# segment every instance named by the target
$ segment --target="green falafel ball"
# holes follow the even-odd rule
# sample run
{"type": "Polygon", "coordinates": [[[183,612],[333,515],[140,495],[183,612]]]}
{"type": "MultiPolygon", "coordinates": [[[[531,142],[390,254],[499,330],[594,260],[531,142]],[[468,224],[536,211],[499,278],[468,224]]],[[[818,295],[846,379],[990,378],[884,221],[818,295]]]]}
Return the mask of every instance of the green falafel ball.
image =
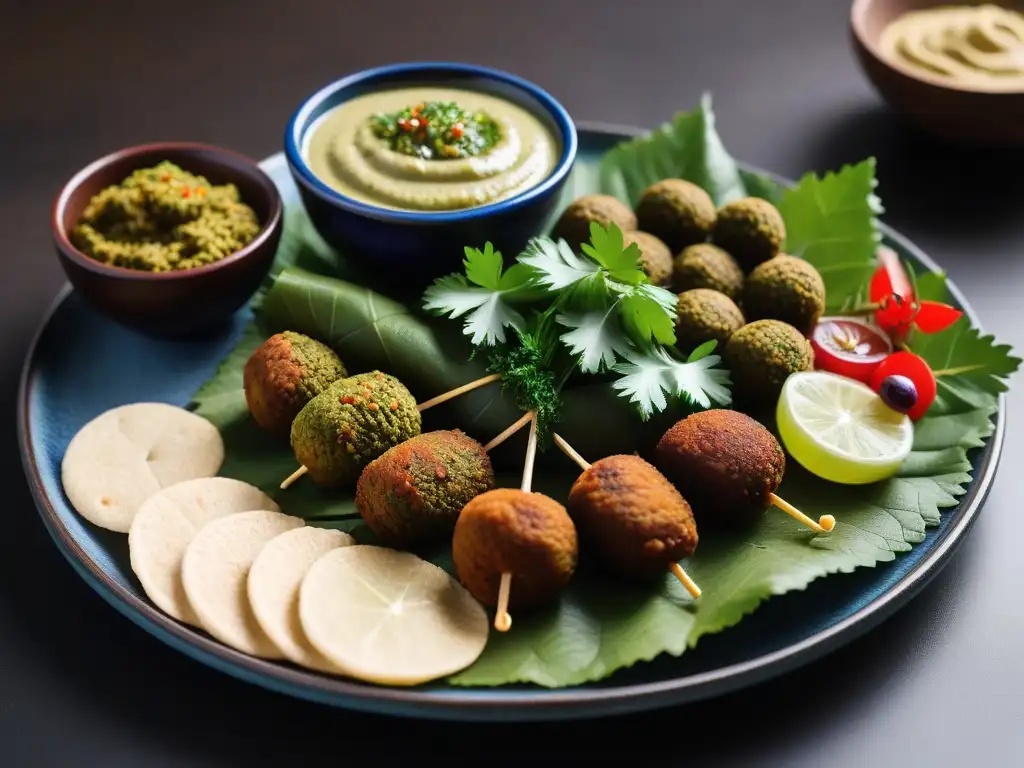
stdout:
{"type": "Polygon", "coordinates": [[[708,193],[696,184],[680,179],[665,179],[651,185],[642,195],[636,207],[638,228],[661,239],[673,253],[677,253],[687,246],[704,241],[711,231],[716,219],[715,205],[708,193]]]}
{"type": "Polygon", "coordinates": [[[765,408],[774,409],[786,379],[793,373],[812,370],[814,362],[813,348],[808,340],[796,328],[782,321],[767,319],[749,323],[733,333],[722,352],[723,361],[732,376],[734,400],[737,404],[756,409],[765,408]]]}
{"type": "Polygon", "coordinates": [[[739,307],[725,294],[711,289],[699,288],[680,293],[678,297],[676,328],[677,345],[682,350],[688,352],[705,342],[713,339],[724,345],[735,332],[744,325],[745,319],[739,307]]]}
{"type": "Polygon", "coordinates": [[[581,197],[572,202],[561,215],[552,232],[554,239],[564,239],[574,251],[578,251],[582,243],[589,242],[591,237],[590,228],[591,223],[597,223],[606,229],[614,222],[623,233],[637,229],[636,215],[629,207],[616,198],[606,194],[589,194],[581,197]]]}
{"type": "Polygon", "coordinates": [[[285,330],[270,337],[254,351],[246,363],[243,372],[243,387],[247,405],[254,420],[260,427],[273,434],[283,436],[287,435],[296,416],[309,401],[321,393],[331,384],[347,375],[345,367],[335,352],[328,346],[308,336],[285,330]]]}
{"type": "Polygon", "coordinates": [[[719,291],[734,300],[738,299],[743,286],[744,274],[735,261],[726,251],[710,243],[699,243],[686,248],[675,257],[673,265],[673,289],[679,292],[702,288],[719,291]]]}
{"type": "Polygon", "coordinates": [[[727,251],[746,272],[776,255],[784,242],[786,235],[784,220],[776,207],[764,199],[748,197],[727,204],[720,208],[711,235],[712,242],[727,251]]]}
{"type": "Polygon", "coordinates": [[[436,541],[452,535],[459,513],[471,499],[495,487],[495,478],[490,459],[482,445],[458,430],[443,430],[420,434],[392,448],[368,464],[360,476],[356,487],[355,504],[364,521],[375,534],[390,545],[407,548],[436,541]]]}
{"type": "Polygon", "coordinates": [[[774,319],[788,323],[805,335],[809,335],[824,311],[826,291],[822,277],[814,267],[804,259],[784,254],[780,254],[756,267],[746,278],[742,296],[744,310],[749,320],[774,319]]]}
{"type": "Polygon", "coordinates": [[[390,448],[419,434],[421,430],[421,419],[414,397],[398,379],[377,370],[343,379],[333,384],[307,404],[293,421],[291,433],[291,444],[297,460],[307,468],[309,476],[320,486],[339,486],[355,482],[365,466],[390,448]]]}
{"type": "Polygon", "coordinates": [[[659,286],[667,286],[671,280],[672,272],[672,255],[668,247],[654,235],[639,230],[624,233],[624,247],[635,243],[641,252],[640,266],[652,284],[659,286]]]}

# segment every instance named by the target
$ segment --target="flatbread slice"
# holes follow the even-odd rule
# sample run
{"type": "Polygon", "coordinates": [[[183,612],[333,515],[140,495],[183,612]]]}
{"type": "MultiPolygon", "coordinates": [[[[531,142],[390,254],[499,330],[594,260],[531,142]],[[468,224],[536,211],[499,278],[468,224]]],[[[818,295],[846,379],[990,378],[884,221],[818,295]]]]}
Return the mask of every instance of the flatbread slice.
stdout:
{"type": "Polygon", "coordinates": [[[181,579],[181,566],[184,553],[197,532],[211,521],[234,513],[256,510],[280,511],[278,504],[259,489],[247,483],[230,478],[212,477],[183,481],[158,491],[143,502],[133,520],[128,537],[131,566],[148,597],[163,611],[179,621],[195,626],[202,625],[189,603],[181,579]]]}
{"type": "Polygon", "coordinates": [[[182,583],[190,604],[205,630],[223,643],[246,654],[267,659],[282,659],[283,655],[257,623],[249,603],[247,592],[247,580],[249,569],[263,547],[276,536],[304,525],[302,519],[267,510],[237,513],[211,521],[198,531],[186,550],[182,562],[182,583]]]}
{"type": "Polygon", "coordinates": [[[182,408],[162,403],[137,403],[110,409],[89,422],[71,439],[62,461],[62,485],[73,507],[84,517],[97,526],[119,532],[127,532],[138,509],[149,496],[161,489],[185,480],[216,475],[224,460],[224,445],[220,433],[212,423],[182,408]]]}
{"type": "Polygon", "coordinates": [[[300,585],[309,568],[323,555],[336,548],[353,545],[355,541],[351,536],[340,531],[308,526],[285,532],[269,542],[256,558],[248,574],[248,597],[258,624],[288,660],[300,666],[319,671],[336,674],[342,672],[311,646],[301,627],[298,610],[300,585]]]}
{"type": "Polygon", "coordinates": [[[485,610],[455,579],[438,567],[411,554],[368,545],[357,545],[330,550],[314,563],[300,585],[299,618],[307,638],[321,654],[349,676],[371,682],[392,685],[415,685],[454,673],[472,664],[481,654],[488,640],[489,624],[485,610]]]}

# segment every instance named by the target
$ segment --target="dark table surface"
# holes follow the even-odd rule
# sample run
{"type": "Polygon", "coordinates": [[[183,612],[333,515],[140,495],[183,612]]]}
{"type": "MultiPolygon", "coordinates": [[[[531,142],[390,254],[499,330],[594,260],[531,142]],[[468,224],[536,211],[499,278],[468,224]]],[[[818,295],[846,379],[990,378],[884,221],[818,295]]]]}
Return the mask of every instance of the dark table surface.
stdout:
{"type": "Polygon", "coordinates": [[[784,679],[700,705],[614,720],[549,726],[464,726],[383,719],[334,710],[268,693],[201,666],[156,641],[111,609],[74,574],[43,531],[24,482],[14,434],[15,383],[31,335],[64,279],[50,247],[47,217],[55,190],[76,169],[109,150],[154,139],[193,139],[228,145],[258,158],[280,150],[285,120],[304,95],[343,73],[396,60],[431,58],[469,61],[509,69],[548,88],[576,118],[651,126],[694,104],[705,89],[714,93],[720,133],[736,157],[790,177],[876,155],[886,221],[906,233],[942,264],[974,304],[987,330],[1024,349],[1019,296],[1024,285],[1023,153],[954,149],[913,134],[888,111],[861,75],[849,46],[845,0],[589,2],[363,3],[311,0],[186,3],[61,3],[39,0],[0,7],[0,222],[4,279],[0,283],[0,383],[11,420],[3,446],[3,554],[0,558],[0,765],[189,765],[294,761],[297,766],[320,754],[343,763],[353,751],[387,764],[403,750],[513,763],[544,749],[625,751],[664,755],[664,764],[879,765],[1009,765],[1024,760],[1024,617],[1018,591],[1024,568],[1012,530],[1020,505],[1014,473],[1024,459],[1024,387],[1009,397],[1009,432],[1001,470],[981,518],[952,562],[913,603],[865,637],[784,679]]]}

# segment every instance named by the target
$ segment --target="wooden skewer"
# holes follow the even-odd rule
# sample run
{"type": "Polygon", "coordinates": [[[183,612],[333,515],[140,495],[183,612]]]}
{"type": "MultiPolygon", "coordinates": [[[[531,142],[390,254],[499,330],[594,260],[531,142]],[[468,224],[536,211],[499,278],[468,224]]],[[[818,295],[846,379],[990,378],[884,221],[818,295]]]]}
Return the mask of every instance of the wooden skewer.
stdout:
{"type": "Polygon", "coordinates": [[[287,489],[292,484],[308,472],[308,468],[304,465],[302,465],[284,480],[280,485],[280,489],[287,489]]]}
{"type": "Polygon", "coordinates": [[[591,464],[584,459],[567,441],[555,432],[553,439],[557,446],[584,471],[590,468],[591,464]]]}
{"type": "Polygon", "coordinates": [[[523,416],[484,446],[485,452],[489,452],[505,441],[525,426],[533,418],[534,412],[530,411],[523,416]]]}
{"type": "Polygon", "coordinates": [[[455,398],[472,390],[481,387],[498,380],[501,378],[501,374],[491,374],[463,385],[441,394],[423,403],[417,405],[417,410],[421,412],[455,398]]]}
{"type": "Polygon", "coordinates": [[[770,493],[769,498],[771,504],[788,514],[806,526],[819,533],[824,533],[833,530],[836,522],[832,515],[822,515],[817,522],[803,513],[795,507],[774,493],[770,493]]]}
{"type": "Polygon", "coordinates": [[[674,563],[668,567],[670,572],[674,575],[693,598],[700,598],[702,591],[699,586],[692,580],[679,563],[674,563]]]}
{"type": "MultiPolygon", "coordinates": [[[[497,631],[506,632],[511,628],[512,621],[508,608],[511,586],[512,574],[504,571],[501,575],[498,600],[494,622],[494,627],[497,631]]],[[[530,423],[530,429],[524,465],[521,489],[525,494],[531,491],[537,444],[537,420],[536,413],[531,411],[526,415],[530,423]]]]}
{"type": "MultiPolygon", "coordinates": [[[[679,563],[672,563],[669,567],[669,571],[676,577],[691,596],[696,599],[700,597],[703,592],[700,588],[685,571],[679,563]]],[[[591,466],[566,440],[556,433],[553,437],[555,444],[584,471],[588,470],[591,466]]]]}

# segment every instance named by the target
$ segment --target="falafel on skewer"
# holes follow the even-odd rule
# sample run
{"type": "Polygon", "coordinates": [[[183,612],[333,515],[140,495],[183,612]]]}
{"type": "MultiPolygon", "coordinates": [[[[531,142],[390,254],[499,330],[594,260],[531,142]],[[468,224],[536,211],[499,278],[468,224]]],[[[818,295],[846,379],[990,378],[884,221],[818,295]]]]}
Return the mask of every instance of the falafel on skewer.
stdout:
{"type": "Polygon", "coordinates": [[[714,409],[693,414],[679,421],[666,432],[657,445],[655,463],[689,501],[701,525],[724,528],[734,528],[753,524],[770,506],[775,506],[818,533],[825,533],[835,528],[835,518],[827,513],[815,521],[774,493],[782,482],[786,464],[785,452],[772,433],[753,418],[734,410],[714,409]]]}
{"type": "MultiPolygon", "coordinates": [[[[300,422],[300,431],[308,433],[317,432],[321,443],[327,438],[318,431],[330,431],[333,425],[339,443],[349,446],[355,444],[344,436],[353,431],[329,398],[318,402],[312,409],[303,408],[292,422],[292,445],[301,464],[279,487],[285,489],[310,471],[311,467],[305,463],[299,455],[300,445],[309,448],[301,437],[297,440],[295,424],[300,422]]],[[[491,374],[441,394],[421,404],[417,404],[411,394],[396,378],[374,371],[374,375],[384,376],[398,391],[387,407],[394,412],[401,411],[408,422],[421,424],[420,415],[423,411],[502,378],[497,374],[491,374]],[[415,417],[409,410],[415,411],[415,417]]],[[[350,472],[342,472],[342,466],[337,467],[338,472],[322,472],[320,483],[324,485],[340,485],[355,478],[367,462],[380,455],[384,451],[371,451],[372,455],[364,461],[360,459],[355,461],[355,476],[350,472]]],[[[419,426],[413,431],[404,432],[396,429],[394,438],[384,445],[384,450],[419,434],[419,426]]],[[[362,383],[362,377],[372,374],[360,374],[335,382],[332,387],[341,386],[346,382],[362,383]]],[[[348,393],[349,403],[343,395],[338,401],[343,405],[358,405],[360,395],[348,393]]],[[[310,441],[314,450],[307,450],[307,455],[316,454],[317,438],[310,441]]],[[[320,446],[322,454],[329,446],[325,444],[320,446]]],[[[373,406],[380,404],[371,403],[366,407],[376,410],[373,406]]],[[[354,457],[360,452],[348,450],[354,457]]],[[[338,465],[350,463],[338,459],[338,465]]],[[[519,427],[526,425],[524,419],[519,427]]]]}
{"type": "Polygon", "coordinates": [[[296,457],[301,466],[280,485],[283,490],[307,473],[318,485],[330,487],[344,485],[355,481],[365,466],[393,446],[421,433],[422,421],[413,396],[397,378],[378,371],[372,371],[337,381],[309,402],[297,415],[291,427],[291,444],[296,457]]]}
{"type": "Polygon", "coordinates": [[[527,609],[550,602],[557,597],[575,572],[578,556],[578,541],[575,527],[564,506],[542,494],[531,491],[534,461],[537,444],[536,417],[531,411],[529,418],[531,425],[521,489],[496,489],[475,497],[464,507],[457,520],[452,543],[453,562],[459,579],[475,598],[485,605],[496,607],[494,626],[498,631],[508,631],[511,626],[510,609],[527,609]],[[511,588],[514,580],[517,586],[514,594],[511,588]]]}
{"type": "Polygon", "coordinates": [[[698,545],[698,532],[689,504],[676,488],[654,466],[635,455],[614,455],[589,463],[559,435],[555,434],[553,438],[558,447],[583,470],[570,492],[567,508],[579,529],[580,535],[611,568],[632,581],[647,581],[659,577],[667,570],[676,577],[693,598],[700,598],[702,591],[677,561],[692,555],[698,545]]]}

